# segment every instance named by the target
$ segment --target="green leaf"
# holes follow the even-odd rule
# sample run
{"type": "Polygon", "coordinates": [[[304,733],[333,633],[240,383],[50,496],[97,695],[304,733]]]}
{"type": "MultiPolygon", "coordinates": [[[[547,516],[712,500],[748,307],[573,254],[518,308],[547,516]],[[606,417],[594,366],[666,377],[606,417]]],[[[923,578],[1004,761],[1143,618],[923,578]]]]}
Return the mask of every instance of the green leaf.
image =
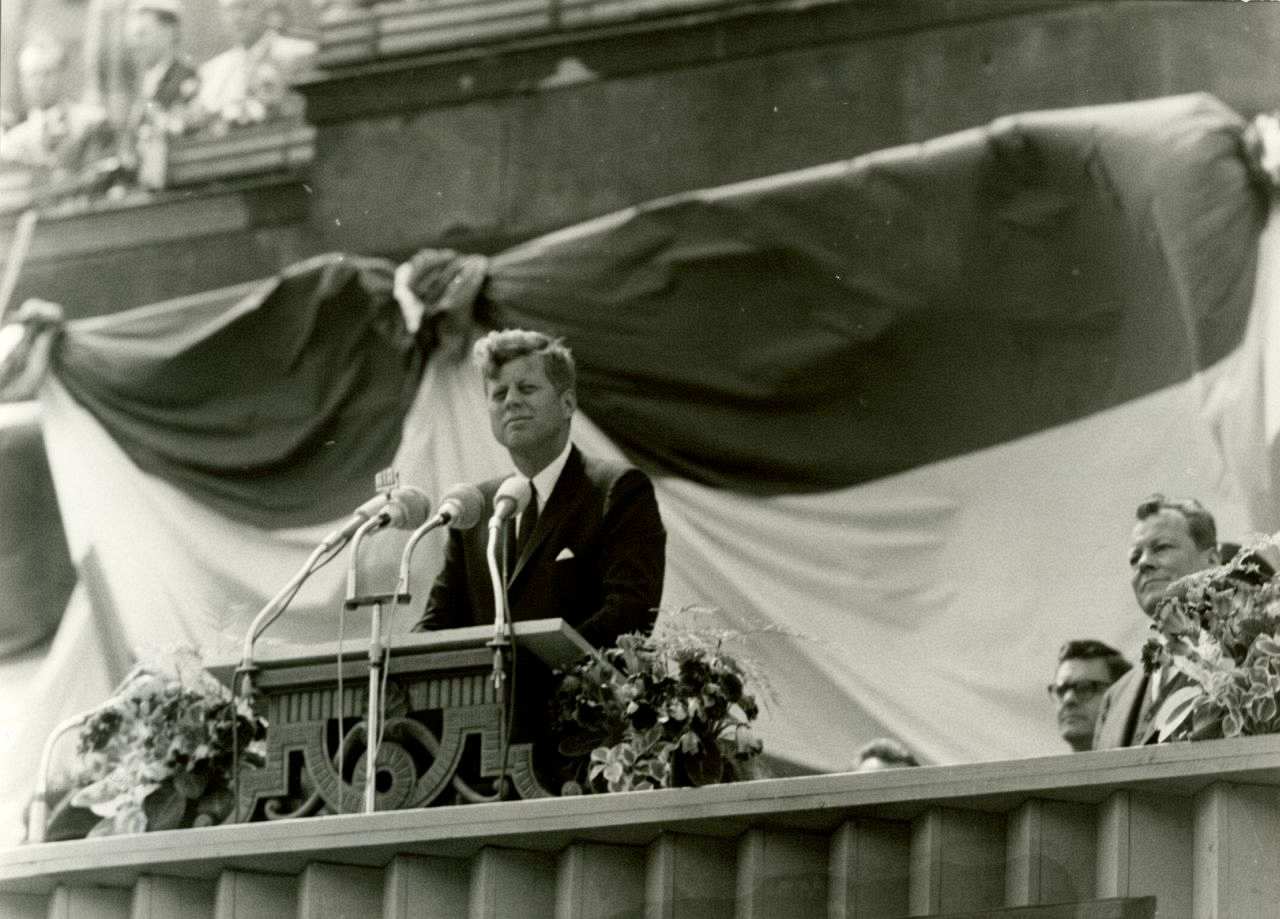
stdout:
{"type": "Polygon", "coordinates": [[[723,759],[716,744],[704,745],[700,755],[685,758],[685,770],[693,786],[700,786],[719,783],[722,779],[724,768],[723,759]]]}
{"type": "Polygon", "coordinates": [[[176,791],[187,799],[196,799],[201,797],[207,788],[208,780],[206,775],[189,772],[184,770],[176,773],[173,777],[173,784],[176,791]]]}
{"type": "Polygon", "coordinates": [[[211,792],[206,793],[198,800],[196,809],[198,814],[209,817],[212,823],[221,823],[232,812],[234,805],[234,794],[229,788],[221,788],[211,792]]]}
{"type": "Polygon", "coordinates": [[[1196,702],[1203,692],[1199,686],[1190,686],[1181,688],[1173,692],[1165,699],[1155,717],[1153,722],[1158,734],[1158,742],[1164,742],[1175,732],[1190,715],[1196,702]]]}
{"type": "Polygon", "coordinates": [[[86,838],[93,838],[114,835],[116,831],[115,820],[110,817],[104,817],[95,824],[89,831],[86,838]]]}
{"type": "Polygon", "coordinates": [[[142,804],[146,819],[145,827],[148,831],[175,829],[180,826],[187,806],[187,798],[179,792],[169,783],[164,783],[149,795],[142,804]]]}

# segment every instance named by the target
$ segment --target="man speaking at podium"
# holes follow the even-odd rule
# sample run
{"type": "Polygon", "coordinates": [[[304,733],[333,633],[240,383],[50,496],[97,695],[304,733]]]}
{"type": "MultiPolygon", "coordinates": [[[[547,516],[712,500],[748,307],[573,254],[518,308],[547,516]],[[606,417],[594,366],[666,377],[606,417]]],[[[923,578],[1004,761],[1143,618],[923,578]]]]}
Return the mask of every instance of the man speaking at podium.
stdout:
{"type": "MultiPolygon", "coordinates": [[[[508,330],[486,334],[475,346],[474,357],[482,372],[492,434],[509,452],[517,474],[530,482],[533,496],[525,510],[507,523],[508,595],[512,621],[563,618],[596,647],[611,646],[620,634],[651,629],[661,596],[665,564],[665,535],[652,485],[645,473],[627,465],[585,456],[570,440],[570,422],[576,407],[576,371],[572,355],[563,342],[534,331],[508,330]]],[[[451,530],[441,571],[432,587],[423,617],[414,628],[419,631],[493,623],[494,597],[486,560],[486,527],[480,526],[465,531],[451,530]]],[[[503,480],[497,478],[479,486],[485,500],[484,520],[493,515],[495,494],[503,480]]]]}

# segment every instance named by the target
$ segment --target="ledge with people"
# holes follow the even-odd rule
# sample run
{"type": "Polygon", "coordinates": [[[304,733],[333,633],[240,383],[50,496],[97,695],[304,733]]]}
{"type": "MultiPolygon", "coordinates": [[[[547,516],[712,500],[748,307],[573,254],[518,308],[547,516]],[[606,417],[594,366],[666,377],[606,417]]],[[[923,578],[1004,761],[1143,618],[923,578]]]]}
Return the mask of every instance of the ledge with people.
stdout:
{"type": "Polygon", "coordinates": [[[1137,606],[1150,622],[1152,636],[1136,656],[1137,667],[1110,645],[1088,638],[1065,643],[1058,654],[1058,669],[1047,690],[1056,704],[1060,736],[1077,752],[1196,738],[1280,732],[1280,712],[1272,702],[1280,685],[1280,659],[1276,659],[1275,633],[1280,621],[1275,578],[1280,549],[1274,538],[1243,548],[1237,543],[1219,543],[1214,516],[1195,498],[1171,499],[1157,493],[1138,505],[1128,559],[1137,606]]]}
{"type": "MultiPolygon", "coordinates": [[[[70,48],[51,35],[33,31],[18,55],[18,78],[24,115],[12,118],[0,134],[0,166],[10,175],[24,175],[30,200],[46,208],[74,209],[96,203],[136,201],[148,191],[265,171],[295,169],[309,161],[313,131],[302,123],[302,100],[289,86],[309,68],[316,46],[313,40],[288,34],[283,28],[282,7],[272,0],[225,0],[217,5],[231,46],[198,64],[184,54],[184,0],[131,0],[120,12],[86,20],[86,45],[99,51],[88,63],[90,75],[79,92],[72,82],[70,48]]],[[[10,206],[20,202],[11,193],[18,186],[10,179],[10,206]]]]}
{"type": "MultiPolygon", "coordinates": [[[[1177,904],[1229,896],[1212,861],[1191,888],[1192,830],[1221,842],[1276,828],[1275,759],[1274,726],[1275,565],[1268,539],[1252,539],[1224,565],[1217,532],[1191,502],[1154,497],[1131,508],[1157,481],[1205,496],[1233,536],[1268,518],[1256,480],[1274,436],[1234,424],[1253,403],[1267,350],[1256,319],[1274,308],[1274,229],[1231,219],[1162,223],[1182,251],[1257,250],[1257,284],[1162,260],[1169,291],[1218,289],[1211,316],[1234,316],[1229,335],[1179,370],[1131,348],[1130,329],[1179,341],[1210,307],[1198,297],[1171,303],[1153,327],[1149,299],[1111,271],[1086,271],[1080,284],[1027,291],[993,269],[987,294],[1015,324],[985,320],[957,341],[953,302],[933,312],[911,302],[868,306],[862,285],[831,288],[827,262],[777,253],[839,252],[854,237],[836,217],[903,198],[939,208],[931,156],[988,183],[991,158],[1029,150],[1006,195],[1028,205],[1040,200],[1047,170],[1100,154],[1071,132],[1137,131],[1110,165],[1116,181],[1188,183],[1159,202],[1198,200],[1199,169],[1119,169],[1160,156],[1225,163],[1219,196],[1253,215],[1259,191],[1240,162],[1239,119],[1201,96],[1003,122],[994,132],[652,204],[489,256],[425,249],[403,264],[343,254],[309,260],[231,300],[184,300],[89,323],[65,322],[49,303],[19,308],[1,382],[40,402],[46,446],[82,588],[66,607],[56,703],[77,712],[110,696],[73,724],[86,757],[61,776],[83,831],[116,837],[31,846],[0,864],[14,884],[84,879],[106,859],[132,883],[139,866],[200,861],[182,846],[225,841],[207,870],[242,872],[251,858],[290,874],[306,854],[347,852],[382,866],[399,854],[476,858],[481,878],[495,849],[618,845],[628,866],[669,864],[676,849],[723,881],[726,861],[758,868],[782,833],[788,860],[820,865],[824,896],[868,848],[938,869],[914,882],[927,916],[960,852],[984,903],[1116,898],[1158,887],[1177,904]],[[1148,627],[1129,594],[1154,624],[1141,670],[1116,685],[1095,731],[1141,747],[1058,756],[1043,685],[1063,636],[1096,636],[1128,651],[1148,627]],[[549,679],[491,632],[479,647],[432,645],[449,661],[421,680],[399,662],[451,634],[501,626],[510,612],[512,637],[550,615],[602,653],[543,665],[564,675],[528,697],[551,714],[518,735],[490,710],[549,679]],[[111,695],[101,648],[197,644],[208,661],[247,636],[264,644],[226,684],[210,683],[200,663],[148,658],[111,695]],[[417,789],[455,732],[443,723],[450,709],[481,709],[478,746],[460,742],[439,803],[474,804],[380,812],[380,771],[417,789]],[[263,714],[249,688],[271,699],[287,666],[311,737],[277,742],[290,702],[263,714]],[[746,783],[763,745],[814,762],[818,775],[746,783]],[[544,739],[569,761],[565,775],[530,753],[520,801],[506,785],[507,753],[544,739]],[[1091,366],[1100,350],[1132,386],[1079,391],[1069,361],[1091,366]],[[240,793],[264,758],[292,784],[246,813],[240,793]],[[836,200],[799,243],[776,216],[836,200]],[[1117,304],[1115,320],[1065,328],[1061,319],[1092,303],[1117,304]],[[797,289],[827,292],[814,310],[776,308],[797,289]],[[345,787],[363,779],[372,814],[353,815],[345,787]],[[1046,869],[1065,838],[1070,885],[1046,869]],[[1152,826],[1174,855],[1133,847],[1152,826]],[[1039,853],[1005,868],[1006,841],[1039,853]],[[320,663],[314,645],[337,632],[338,654],[320,663]],[[1033,323],[1041,351],[1012,348],[1033,323]],[[787,700],[783,716],[764,712],[774,691],[787,700]],[[1168,142],[1175,124],[1204,144],[1168,142]],[[136,832],[191,824],[188,835],[136,832]],[[333,564],[378,561],[383,573],[333,564]],[[406,551],[413,591],[399,589],[406,551]],[[706,613],[705,631],[679,627],[706,613]]],[[[1030,261],[1069,273],[1105,243],[1073,224],[1023,238],[1030,261]]],[[[1051,690],[1077,743],[1090,731],[1076,707],[1105,677],[1069,645],[1051,690]]],[[[981,195],[936,220],[968,252],[1009,209],[981,195]]],[[[890,273],[869,288],[899,291],[901,265],[846,258],[890,273]]]]}
{"type": "MultiPolygon", "coordinates": [[[[375,618],[368,692],[338,706],[348,659],[336,652],[337,694],[273,700],[265,721],[251,696],[195,675],[192,663],[142,665],[110,704],[76,723],[89,767],[78,788],[60,788],[50,838],[357,811],[360,784],[368,785],[365,809],[693,785],[771,774],[752,767],[762,745],[750,729],[758,708],[742,664],[723,651],[715,635],[668,625],[651,637],[661,603],[667,534],[649,477],[635,467],[583,453],[570,437],[578,399],[575,360],[564,342],[535,331],[511,329],[482,335],[473,347],[492,438],[508,455],[513,473],[449,491],[435,517],[418,489],[388,487],[321,543],[304,574],[333,559],[352,537],[389,526],[418,530],[409,542],[394,590],[355,600],[359,538],[352,548],[346,607],[407,603],[409,557],[417,540],[439,526],[449,529],[440,567],[414,632],[494,630],[485,650],[474,640],[479,656],[415,683],[403,660],[387,702],[393,651],[375,618]],[[551,664],[524,653],[516,696],[515,625],[562,620],[570,637],[551,664]],[[287,709],[307,708],[306,774],[300,778],[288,748],[304,741],[287,709]],[[134,748],[139,729],[174,739],[157,747],[162,756],[140,764],[134,748]],[[186,709],[208,714],[208,736],[181,734],[186,709]],[[140,713],[156,694],[173,699],[139,726],[140,713]],[[440,690],[441,681],[466,680],[465,701],[440,690]],[[480,705],[486,714],[454,723],[457,709],[480,705]],[[480,744],[465,767],[461,762],[469,734],[480,744]],[[251,792],[241,797],[242,769],[267,769],[244,780],[251,792]],[[396,728],[385,734],[388,705],[396,710],[396,728]]],[[[1242,549],[1219,541],[1213,516],[1197,501],[1156,495],[1138,505],[1128,555],[1134,595],[1153,632],[1137,668],[1101,640],[1081,639],[1064,643],[1050,690],[1062,738],[1077,752],[1182,740],[1280,732],[1280,582],[1274,579],[1278,546],[1269,539],[1242,549]]],[[[851,764],[853,773],[918,766],[918,759],[898,740],[883,736],[862,746],[851,764]]],[[[255,641],[283,611],[292,593],[259,614],[246,637],[255,641]]],[[[248,650],[240,666],[222,673],[230,687],[258,671],[248,650]]],[[[313,684],[317,652],[310,651],[304,668],[313,684]]],[[[425,650],[402,640],[397,654],[425,650]]],[[[38,804],[51,796],[41,783],[38,804]]]]}

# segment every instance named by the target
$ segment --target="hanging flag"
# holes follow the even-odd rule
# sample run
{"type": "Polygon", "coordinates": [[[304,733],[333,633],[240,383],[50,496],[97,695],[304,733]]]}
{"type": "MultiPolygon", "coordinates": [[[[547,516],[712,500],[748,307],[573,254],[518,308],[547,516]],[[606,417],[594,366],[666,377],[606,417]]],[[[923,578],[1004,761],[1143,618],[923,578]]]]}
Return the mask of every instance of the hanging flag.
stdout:
{"type": "MultiPolygon", "coordinates": [[[[1230,537],[1276,527],[1276,336],[1280,235],[1240,151],[1241,119],[1209,96],[1185,97],[1004,118],[989,127],[827,166],[655,202],[538,239],[489,259],[425,252],[410,283],[423,302],[420,328],[401,319],[388,263],[331,256],[299,266],[268,286],[67,325],[44,398],[46,444],[74,562],[93,573],[94,629],[113,620],[133,652],[177,640],[234,649],[252,615],[294,571],[325,529],[369,496],[372,471],[394,462],[405,480],[439,497],[449,485],[508,472],[508,459],[489,436],[479,376],[460,356],[471,336],[487,326],[528,326],[564,336],[578,359],[580,407],[574,435],[585,451],[629,457],[653,475],[668,535],[667,615],[688,604],[709,604],[774,685],[761,730],[769,750],[827,769],[846,767],[859,743],[880,732],[900,737],[931,762],[993,759],[1062,751],[1044,688],[1062,640],[1093,636],[1135,653],[1145,625],[1129,592],[1125,552],[1134,506],[1152,490],[1201,497],[1230,537]]],[[[316,576],[270,638],[313,642],[335,638],[341,564],[316,576]]],[[[439,542],[427,541],[413,575],[422,591],[439,564],[439,542]]]]}

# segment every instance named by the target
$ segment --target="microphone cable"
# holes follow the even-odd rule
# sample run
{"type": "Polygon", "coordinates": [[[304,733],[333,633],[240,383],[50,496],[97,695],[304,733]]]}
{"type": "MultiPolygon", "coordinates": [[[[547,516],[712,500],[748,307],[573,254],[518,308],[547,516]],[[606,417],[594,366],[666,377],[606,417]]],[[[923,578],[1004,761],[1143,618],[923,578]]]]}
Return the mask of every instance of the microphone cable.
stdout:
{"type": "Polygon", "coordinates": [[[504,796],[510,749],[516,720],[515,703],[517,696],[518,647],[513,624],[510,628],[511,654],[511,677],[509,683],[508,697],[510,701],[507,711],[507,721],[500,747],[499,800],[503,800],[504,796]]]}
{"type": "Polygon", "coordinates": [[[385,737],[388,686],[391,655],[390,639],[393,630],[392,625],[400,604],[393,602],[386,616],[386,620],[383,624],[383,632],[380,638],[382,645],[383,662],[381,684],[379,690],[379,709],[382,713],[379,725],[378,736],[372,742],[371,752],[367,756],[368,768],[372,768],[376,763],[376,755],[385,737]]]}
{"type": "Polygon", "coordinates": [[[340,604],[339,615],[339,626],[337,648],[337,695],[335,703],[335,712],[337,720],[337,780],[338,793],[337,810],[338,815],[345,813],[344,805],[346,792],[345,771],[345,757],[346,741],[344,711],[344,662],[345,622],[346,602],[340,604]]]}

